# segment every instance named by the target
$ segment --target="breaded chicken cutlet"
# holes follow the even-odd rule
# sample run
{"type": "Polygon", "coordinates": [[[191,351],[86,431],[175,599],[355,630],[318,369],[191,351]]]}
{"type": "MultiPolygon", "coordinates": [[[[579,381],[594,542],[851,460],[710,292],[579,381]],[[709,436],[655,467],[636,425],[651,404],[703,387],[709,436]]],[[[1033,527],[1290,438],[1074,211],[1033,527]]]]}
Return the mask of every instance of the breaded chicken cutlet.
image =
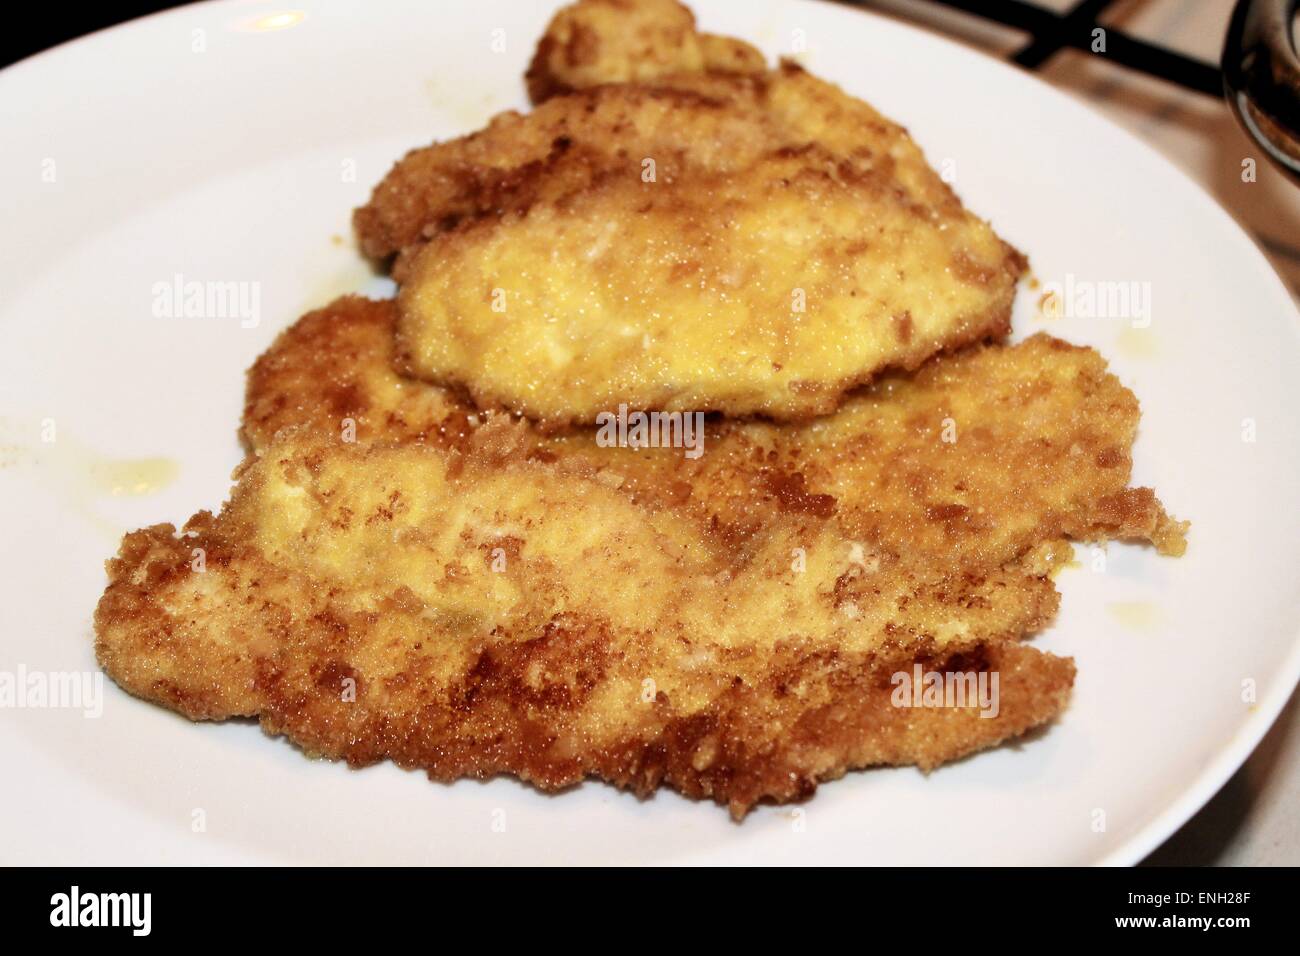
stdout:
{"type": "Polygon", "coordinates": [[[586,0],[558,15],[540,46],[529,77],[548,97],[530,114],[503,113],[479,133],[411,152],[392,169],[354,219],[363,250],[376,259],[394,257],[393,274],[401,284],[400,359],[408,374],[464,390],[481,407],[505,407],[552,427],[586,423],[623,402],[634,408],[719,412],[798,421],[833,410],[848,390],[888,369],[912,369],[935,353],[1006,334],[1024,258],[965,208],[901,126],[790,62],[768,72],[742,51],[729,71],[710,65],[688,13],[674,3],[614,3],[586,0]]]}
{"type": "Polygon", "coordinates": [[[597,448],[589,431],[553,437],[504,416],[479,416],[448,393],[400,378],[391,368],[394,305],[349,298],[302,319],[251,370],[243,434],[253,452],[222,515],[197,514],[180,538],[169,524],[130,534],[110,568],[111,583],[96,613],[98,658],[121,687],[198,720],[251,715],[311,752],[363,764],[387,758],[441,780],[509,773],[550,790],[593,776],[644,794],[662,785],[725,804],[739,817],[760,800],[792,800],[852,768],[881,764],[937,765],[1050,721],[1067,703],[1074,665],[1019,642],[1052,618],[1058,599],[1048,573],[1070,553],[1063,537],[1151,539],[1171,554],[1181,550],[1182,526],[1169,520],[1149,490],[1126,487],[1138,405],[1093,352],[1040,335],[1018,346],[977,348],[858,392],[833,417],[801,427],[721,421],[709,427],[705,455],[694,461],[668,451],[597,448]],[[979,717],[979,707],[915,709],[892,706],[893,676],[919,665],[930,671],[997,672],[1001,693],[996,717],[979,717]],[[195,548],[205,555],[206,571],[193,570],[195,548]]]}
{"type": "MultiPolygon", "coordinates": [[[[1109,373],[1099,353],[1041,334],[1015,346],[987,346],[931,362],[913,376],[892,375],[852,396],[836,414],[800,426],[710,418],[698,460],[670,448],[600,447],[590,428],[554,434],[526,427],[514,431],[530,457],[599,479],[656,506],[702,505],[701,522],[724,525],[737,540],[761,522],[768,508],[883,510],[906,516],[891,543],[896,550],[922,549],[926,560],[956,560],[954,548],[982,549],[1000,564],[1053,537],[1152,541],[1163,554],[1181,555],[1184,524],[1170,520],[1150,489],[1127,487],[1140,409],[1134,396],[1109,373]]],[[[466,448],[475,429],[495,418],[448,391],[403,377],[396,369],[393,333],[398,314],[393,302],[348,296],[300,319],[249,370],[241,437],[251,454],[260,455],[277,441],[327,445],[347,439],[360,443],[426,443],[452,450],[466,448]]]]}
{"type": "Polygon", "coordinates": [[[387,759],[440,780],[510,774],[550,791],[595,777],[643,795],[663,786],[726,805],[739,818],[760,801],[792,801],[852,769],[881,764],[933,767],[1047,724],[1067,706],[1074,663],[1022,643],[1054,617],[1059,600],[1050,575],[1071,555],[1069,540],[1131,539],[1180,555],[1187,525],[1170,519],[1150,489],[1128,487],[1139,406],[1096,353],[1041,334],[1015,346],[975,343],[1004,335],[1023,258],[962,207],[899,126],[789,63],[772,72],[748,44],[698,33],[690,12],[671,0],[582,0],[553,19],[526,77],[537,110],[498,116],[484,132],[408,154],[355,215],[365,252],[393,262],[397,303],[346,297],[299,320],[250,369],[241,434],[249,452],[224,509],[126,536],[95,616],[97,657],[120,687],[197,720],[249,716],[308,751],[360,765],[387,759]],[[701,449],[602,447],[589,420],[621,405],[763,416],[707,419],[701,449]],[[935,707],[898,706],[895,677],[917,669],[998,679],[996,698],[935,707]]]}
{"type": "Polygon", "coordinates": [[[551,21],[537,47],[525,77],[531,100],[537,104],[552,96],[606,84],[643,82],[664,76],[685,73],[735,74],[764,72],[768,64],[760,51],[739,39],[699,32],[692,11],[675,0],[584,0],[561,9],[551,21]]]}

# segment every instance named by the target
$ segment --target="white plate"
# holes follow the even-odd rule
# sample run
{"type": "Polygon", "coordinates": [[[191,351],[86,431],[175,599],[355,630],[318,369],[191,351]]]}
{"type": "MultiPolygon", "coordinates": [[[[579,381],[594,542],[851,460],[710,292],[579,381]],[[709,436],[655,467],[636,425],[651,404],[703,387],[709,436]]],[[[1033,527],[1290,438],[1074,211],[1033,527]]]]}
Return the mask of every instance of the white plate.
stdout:
{"type": "MultiPolygon", "coordinates": [[[[1155,486],[1173,512],[1194,521],[1187,557],[1168,561],[1143,548],[1111,547],[1105,572],[1066,571],[1059,621],[1036,645],[1075,657],[1079,670],[1072,706],[1049,732],[924,776],[912,769],[861,772],[827,786],[798,810],[765,807],[737,826],[719,808],[664,793],[644,802],[595,782],[551,798],[509,780],[441,786],[386,765],[361,771],[309,760],[248,724],[194,725],[106,686],[98,720],[71,709],[1,709],[0,860],[55,863],[185,862],[820,861],[890,863],[1127,863],[1139,860],[1199,807],[1243,760],[1277,714],[1300,673],[1300,466],[1295,419],[1300,403],[1300,323],[1290,298],[1259,252],[1225,213],[1167,161],[1071,99],[996,61],[886,19],[815,2],[697,2],[703,27],[747,37],[775,56],[803,40],[807,65],[907,124],[937,166],[950,160],[962,198],[1028,254],[1041,281],[1146,282],[1152,308],[1149,330],[1122,319],[1067,317],[1049,323],[1056,334],[1100,348],[1144,404],[1134,480],[1155,486]]],[[[351,246],[349,212],[405,149],[475,128],[496,109],[525,106],[520,76],[551,9],[545,4],[498,1],[451,5],[298,1],[295,14],[261,3],[201,3],[90,37],[0,72],[0,224],[0,446],[0,507],[6,544],[0,598],[0,672],[93,672],[90,618],[120,531],[220,506],[240,452],[235,438],[245,368],[298,313],[349,289],[385,292],[351,246]],[[258,283],[261,320],[155,318],[155,285],[184,279],[258,283]],[[149,495],[105,493],[136,474],[106,462],[158,456],[175,462],[177,476],[149,495]],[[41,441],[51,419],[57,441],[41,441]]],[[[1017,309],[1017,335],[1045,326],[1026,288],[1017,309]]]]}

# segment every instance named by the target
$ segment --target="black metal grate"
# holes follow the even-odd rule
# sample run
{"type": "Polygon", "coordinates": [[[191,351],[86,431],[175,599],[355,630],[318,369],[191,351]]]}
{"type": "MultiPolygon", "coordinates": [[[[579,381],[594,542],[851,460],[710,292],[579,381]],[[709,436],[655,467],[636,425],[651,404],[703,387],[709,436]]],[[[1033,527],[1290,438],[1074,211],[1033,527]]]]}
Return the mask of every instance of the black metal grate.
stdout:
{"type": "MultiPolygon", "coordinates": [[[[1111,26],[1099,23],[1099,19],[1116,0],[1082,0],[1063,13],[1045,9],[1024,0],[926,0],[1030,33],[1032,39],[1011,57],[1015,63],[1035,70],[1061,50],[1069,48],[1091,53],[1125,67],[1178,85],[1186,89],[1218,98],[1223,96],[1222,76],[1219,67],[1131,36],[1111,26]],[[1104,53],[1092,53],[1093,30],[1099,27],[1105,30],[1106,44],[1104,53]]],[[[859,0],[857,5],[869,6],[871,2],[859,0]]]]}

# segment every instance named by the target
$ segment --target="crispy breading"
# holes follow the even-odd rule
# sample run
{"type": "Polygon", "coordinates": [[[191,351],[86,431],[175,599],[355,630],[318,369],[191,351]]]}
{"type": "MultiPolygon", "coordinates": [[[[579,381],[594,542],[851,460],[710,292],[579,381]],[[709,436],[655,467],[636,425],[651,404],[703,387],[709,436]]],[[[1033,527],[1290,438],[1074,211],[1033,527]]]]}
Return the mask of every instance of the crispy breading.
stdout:
{"type": "MultiPolygon", "coordinates": [[[[1015,346],[988,346],[932,361],[911,376],[892,375],[856,393],[832,416],[798,426],[709,418],[701,458],[688,459],[681,450],[598,447],[589,428],[555,435],[522,430],[532,455],[572,471],[597,474],[643,501],[705,503],[701,521],[718,520],[742,538],[780,497],[816,508],[822,494],[833,496],[841,516],[850,508],[868,521],[880,509],[900,519],[886,534],[897,551],[924,545],[934,560],[950,560],[949,546],[983,549],[994,563],[1004,563],[1050,537],[1153,540],[1164,554],[1181,554],[1184,525],[1169,519],[1149,489],[1127,487],[1140,410],[1136,398],[1109,373],[1099,353],[1041,334],[1015,346]]],[[[336,442],[350,419],[357,442],[427,442],[463,449],[477,422],[492,419],[452,392],[406,379],[394,367],[393,329],[397,319],[394,303],[347,296],[305,317],[285,332],[250,371],[242,432],[249,450],[260,454],[281,434],[316,443],[336,442]]]]}
{"type": "Polygon", "coordinates": [[[927,365],[911,379],[891,378],[855,396],[833,417],[805,427],[713,421],[698,461],[674,449],[598,448],[590,431],[551,436],[499,415],[481,421],[453,396],[401,379],[391,368],[393,305],[348,298],[301,320],[252,369],[243,434],[254,451],[223,514],[195,516],[181,538],[166,524],[127,536],[96,616],[98,657],[119,685],[198,720],[250,715],[309,751],[362,764],[387,758],[442,779],[510,773],[552,790],[593,775],[644,794],[662,785],[727,804],[738,817],[760,799],[794,800],[849,769],[876,764],[937,765],[1050,721],[1067,703],[1074,665],[1017,642],[1052,619],[1058,600],[1048,573],[1070,554],[1062,536],[1147,538],[1177,552],[1183,527],[1170,521],[1148,490],[1126,488],[1138,405],[1093,352],[1041,336],[1014,347],[987,347],[927,365]],[[919,664],[927,671],[998,673],[999,716],[982,719],[975,708],[895,708],[892,677],[919,664]],[[356,442],[342,441],[342,420],[354,422],[356,442]]]}
{"type": "Polygon", "coordinates": [[[369,251],[399,250],[402,357],[408,374],[467,390],[482,408],[503,406],[553,426],[584,423],[617,406],[803,419],[832,410],[847,390],[888,368],[910,369],[939,351],[1006,334],[1023,258],[963,206],[903,130],[869,107],[790,64],[774,73],[736,77],[685,75],[650,85],[613,85],[549,99],[530,115],[499,117],[483,134],[410,155],[382,182],[356,222],[369,251]]]}
{"type": "Polygon", "coordinates": [[[697,32],[693,12],[675,0],[583,0],[557,11],[540,40],[525,78],[532,101],[537,104],[554,95],[611,83],[639,82],[680,73],[752,73],[766,70],[766,60],[757,49],[738,39],[697,32]]]}
{"type": "Polygon", "coordinates": [[[423,441],[432,433],[463,435],[474,406],[445,390],[399,376],[394,369],[395,304],[390,300],[371,300],[356,296],[345,296],[301,318],[284,332],[247,372],[245,405],[240,428],[241,441],[252,452],[268,447],[280,433],[307,426],[314,432],[313,441],[342,440],[350,421],[359,440],[423,441]]]}
{"type": "Polygon", "coordinates": [[[663,785],[726,805],[739,818],[760,800],[791,801],[856,767],[910,763],[928,769],[1050,722],[1068,703],[1074,663],[1020,643],[1051,620],[1059,602],[1050,574],[1070,556],[1069,538],[1150,540],[1162,553],[1181,554],[1187,525],[1170,519],[1150,489],[1128,487],[1139,405],[1094,352],[1047,337],[934,354],[1004,333],[1023,259],[962,207],[899,126],[789,64],[771,75],[747,44],[697,33],[690,11],[668,0],[584,0],[553,20],[528,76],[537,111],[499,116],[482,133],[408,154],[355,217],[366,253],[395,259],[401,304],[346,297],[298,321],[250,369],[241,434],[250,452],[224,509],[126,536],[95,616],[98,660],[124,689],[198,720],[248,716],[312,753],[363,764],[388,759],[441,780],[511,774],[551,791],[593,776],[645,795],[663,785]],[[620,403],[689,411],[709,409],[815,421],[708,419],[701,447],[604,447],[581,422],[620,403]],[[996,680],[993,698],[903,707],[896,682],[915,671],[996,680]]]}
{"type": "Polygon", "coordinates": [[[638,178],[642,157],[655,157],[660,170],[685,169],[688,149],[691,162],[713,170],[739,169],[759,155],[768,131],[755,124],[753,115],[734,114],[725,108],[731,100],[741,96],[753,102],[759,94],[745,89],[765,86],[766,72],[746,80],[695,74],[666,77],[651,85],[614,85],[554,99],[525,115],[509,110],[494,116],[482,131],[408,152],[376,186],[368,203],[354,211],[354,224],[364,254],[379,261],[395,255],[394,276],[403,279],[410,261],[429,238],[481,219],[493,219],[508,207],[520,213],[533,201],[563,197],[566,185],[545,175],[552,162],[574,149],[593,156],[593,171],[620,161],[635,161],[638,178]]]}
{"type": "Polygon", "coordinates": [[[786,512],[766,527],[761,544],[738,554],[725,535],[705,532],[685,512],[643,508],[600,481],[562,474],[555,466],[493,449],[498,435],[460,456],[427,445],[275,445],[243,472],[232,501],[218,519],[201,513],[178,539],[167,525],[128,535],[97,614],[99,659],[122,687],[197,719],[256,715],[269,732],[286,734],[308,752],[363,764],[386,758],[443,779],[511,773],[549,790],[595,775],[643,794],[661,785],[724,803],[739,817],[761,798],[793,799],[854,766],[884,763],[932,765],[1013,736],[1054,716],[1065,704],[1074,668],[1069,661],[1014,646],[1014,636],[1045,623],[1057,604],[1051,583],[1018,567],[980,575],[934,576],[919,568],[863,571],[832,519],[786,512]],[[996,717],[980,718],[978,706],[916,710],[891,706],[892,676],[920,664],[930,671],[1000,671],[996,717]],[[796,571],[789,555],[805,548],[807,570],[796,571]],[[195,549],[205,554],[206,571],[193,571],[195,549]]]}

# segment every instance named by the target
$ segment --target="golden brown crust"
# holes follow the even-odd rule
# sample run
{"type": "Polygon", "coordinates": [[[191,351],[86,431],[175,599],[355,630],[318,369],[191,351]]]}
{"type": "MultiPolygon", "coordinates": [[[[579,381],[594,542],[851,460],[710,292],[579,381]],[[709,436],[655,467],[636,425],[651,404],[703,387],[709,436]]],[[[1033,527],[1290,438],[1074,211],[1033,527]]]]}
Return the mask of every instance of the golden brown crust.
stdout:
{"type": "MultiPolygon", "coordinates": [[[[829,493],[841,508],[868,512],[881,501],[893,510],[911,509],[890,536],[899,548],[925,540],[914,533],[922,514],[909,504],[912,487],[929,489],[934,502],[970,506],[963,540],[976,547],[1026,527],[1029,532],[993,545],[1000,560],[1007,560],[1039,541],[1061,536],[1155,541],[1163,553],[1181,553],[1183,525],[1168,518],[1150,489],[1129,489],[1130,453],[1140,415],[1137,400],[1110,375],[1098,353],[1042,334],[1016,346],[988,346],[929,361],[909,376],[892,375],[853,393],[835,415],[799,426],[780,426],[759,421],[708,420],[702,458],[690,461],[681,450],[634,450],[597,447],[590,429],[549,434],[527,426],[517,433],[535,457],[581,474],[601,473],[644,499],[705,501],[703,519],[739,529],[751,527],[744,510],[753,503],[780,502],[772,489],[796,474],[811,494],[829,493]],[[973,521],[979,506],[1002,520],[973,521]],[[898,426],[904,414],[916,432],[898,426]]],[[[461,448],[478,423],[491,420],[448,391],[403,378],[392,365],[396,304],[349,297],[306,317],[282,335],[250,373],[243,432],[250,450],[261,453],[282,431],[315,442],[338,441],[345,412],[356,420],[358,442],[426,442],[461,448]]]]}
{"type": "Polygon", "coordinates": [[[913,369],[931,355],[1005,335],[1024,258],[967,211],[900,126],[788,61],[770,73],[758,52],[738,41],[698,33],[691,11],[673,0],[583,0],[558,12],[538,46],[528,77],[538,108],[526,116],[505,112],[479,133],[411,152],[395,166],[354,219],[363,250],[388,260],[403,292],[398,362],[407,374],[458,390],[484,409],[507,408],[553,429],[587,423],[623,403],[638,408],[764,416],[799,422],[834,410],[846,391],[890,369],[913,369]]]}
{"type": "Polygon", "coordinates": [[[913,763],[928,769],[1046,723],[1066,706],[1074,665],[1018,643],[1052,620],[1058,599],[1049,574],[1070,554],[1061,537],[1183,540],[1149,491],[1126,487],[1138,405],[1093,352],[1042,335],[1017,346],[974,349],[865,388],[832,417],[804,427],[713,421],[698,461],[675,449],[598,448],[587,431],[548,436],[500,416],[481,421],[439,390],[401,379],[390,365],[394,305],[347,298],[290,328],[251,371],[244,435],[254,452],[221,516],[197,515],[179,538],[165,525],[130,534],[109,568],[111,582],[96,614],[97,652],[107,672],[127,690],[199,720],[254,715],[310,752],[362,764],[388,758],[441,779],[509,773],[551,790],[594,776],[643,794],[663,785],[728,805],[738,817],[761,799],[792,800],[858,766],[913,763]],[[891,678],[919,663],[924,670],[998,674],[999,716],[982,718],[973,709],[893,707],[891,678]],[[356,442],[341,441],[339,413],[356,411],[356,442]]]}
{"type": "Polygon", "coordinates": [[[606,84],[640,82],[678,73],[751,73],[766,70],[766,60],[758,50],[738,39],[698,33],[693,12],[675,0],[581,0],[557,11],[540,40],[525,77],[531,100],[536,104],[557,95],[606,84]]]}
{"type": "MultiPolygon", "coordinates": [[[[691,682],[714,688],[698,707],[644,683],[672,669],[648,664],[639,638],[578,615],[561,615],[534,631],[472,641],[449,678],[410,640],[378,674],[367,664],[380,640],[375,614],[349,610],[339,589],[296,579],[214,532],[184,540],[162,525],[129,536],[96,616],[99,660],[127,690],[197,720],[257,715],[268,733],[287,735],[309,753],[364,765],[387,759],[445,781],[508,773],[552,791],[595,777],[645,796],[662,785],[727,805],[737,817],[762,800],[781,802],[806,797],[822,782],[859,766],[916,764],[926,769],[1015,737],[1054,718],[1066,706],[1074,672],[1073,663],[1005,640],[941,647],[903,635],[869,651],[846,650],[811,638],[792,637],[769,648],[758,662],[745,653],[715,669],[692,662],[691,682]],[[892,705],[893,676],[919,665],[927,672],[999,675],[999,715],[979,718],[978,707],[909,709],[892,705]],[[190,551],[196,546],[222,559],[209,573],[258,579],[257,588],[219,604],[191,597],[190,551]],[[592,734],[597,701],[614,694],[622,701],[599,709],[636,717],[611,735],[592,734]]],[[[384,598],[384,635],[422,632],[410,598],[396,592],[384,598]]],[[[1043,609],[1019,622],[1030,629],[1048,620],[1056,604],[1049,584],[1036,580],[1043,609]]]]}
{"type": "Polygon", "coordinates": [[[425,446],[275,446],[247,468],[229,506],[215,519],[200,514],[179,538],[165,525],[128,535],[96,615],[98,658],[122,687],[198,720],[256,714],[269,732],[286,734],[308,752],[364,764],[387,758],[440,779],[508,773],[552,790],[594,775],[643,794],[663,784],[728,805],[739,817],[760,799],[791,800],[853,767],[889,762],[933,766],[1022,732],[1055,716],[1066,701],[1073,671],[1070,662],[1006,646],[1049,620],[1057,602],[1049,579],[1025,562],[984,576],[938,574],[911,565],[886,572],[860,572],[832,519],[780,511],[739,556],[722,534],[706,534],[671,511],[642,508],[597,481],[580,479],[481,438],[464,456],[425,446]],[[980,707],[912,709],[892,705],[893,676],[920,663],[927,671],[999,674],[996,716],[979,717],[980,707]],[[787,564],[791,544],[807,545],[808,569],[797,574],[787,564]],[[510,557],[496,580],[490,567],[496,545],[510,557]],[[963,628],[944,624],[961,607],[963,628]],[[581,516],[595,527],[578,534],[581,516]]]}
{"type": "MultiPolygon", "coordinates": [[[[224,509],[126,536],[95,615],[97,658],[122,688],[195,719],[253,717],[309,752],[361,765],[387,759],[440,780],[510,774],[551,791],[594,777],[645,796],[661,786],[724,804],[739,818],[760,801],[794,801],[855,767],[914,764],[927,770],[1048,723],[1067,707],[1074,664],[1020,643],[1050,622],[1059,602],[1050,574],[1069,557],[1068,539],[1134,538],[1180,554],[1187,526],[1168,517],[1150,489],[1128,487],[1139,406],[1095,352],[1040,335],[1016,346],[960,347],[1005,335],[1023,258],[967,213],[899,127],[788,63],[770,75],[752,47],[697,32],[690,12],[672,0],[581,0],[554,19],[528,73],[533,115],[501,114],[481,133],[409,154],[355,218],[366,254],[395,258],[403,305],[347,297],[301,319],[250,370],[241,435],[250,452],[224,509]],[[421,294],[441,301],[493,278],[478,261],[523,252],[505,271],[529,275],[533,292],[548,272],[525,257],[567,243],[596,259],[604,239],[582,229],[613,221],[627,252],[645,222],[652,253],[668,235],[679,258],[666,275],[687,290],[684,308],[712,288],[753,290],[761,276],[787,295],[797,278],[820,303],[861,291],[836,283],[856,263],[887,260],[899,275],[871,287],[889,302],[870,327],[884,358],[858,365],[796,365],[817,344],[756,321],[742,324],[742,344],[781,341],[756,381],[781,386],[772,396],[636,393],[643,405],[756,412],[787,420],[835,412],[797,425],[710,418],[701,449],[601,447],[577,410],[521,402],[483,374],[445,376],[451,390],[412,380],[442,340],[464,334],[473,302],[448,327],[413,328],[421,294]],[[819,243],[788,276],[766,252],[749,278],[712,252],[740,240],[710,231],[731,216],[741,237],[778,225],[788,245],[802,222],[819,243]],[[917,672],[994,681],[994,700],[906,707],[896,695],[897,677],[917,672]],[[624,174],[645,155],[656,158],[663,192],[643,194],[624,174]],[[926,296],[958,302],[941,322],[906,297],[921,282],[926,296]],[[790,212],[790,199],[828,213],[826,221],[790,212]],[[541,419],[540,425],[492,409],[503,403],[541,419]],[[955,240],[926,245],[931,228],[955,240]],[[434,288],[450,269],[458,288],[434,288]],[[852,217],[874,209],[870,230],[852,217]]],[[[602,280],[629,296],[637,279],[600,264],[602,280]]],[[[584,378],[614,380],[612,359],[584,378]]],[[[514,347],[544,342],[544,332],[514,337],[514,347]]],[[[774,299],[755,315],[786,311],[774,299]]]]}
{"type": "Polygon", "coordinates": [[[327,437],[327,431],[340,441],[348,427],[363,442],[385,434],[400,435],[404,441],[454,443],[462,440],[473,406],[444,390],[400,378],[393,367],[394,310],[392,301],[346,296],[306,315],[282,334],[248,371],[246,397],[239,435],[247,450],[255,450],[270,445],[281,430],[289,431],[308,424],[317,430],[319,440],[327,437]]]}
{"type": "Polygon", "coordinates": [[[782,421],[806,420],[834,409],[846,390],[891,368],[913,368],[932,354],[1004,334],[1025,259],[964,208],[899,126],[790,63],[774,73],[730,78],[687,74],[644,84],[601,87],[549,100],[528,117],[502,117],[482,134],[411,154],[384,181],[357,223],[382,250],[397,246],[394,275],[401,283],[400,361],[406,373],[466,391],[483,408],[504,407],[554,427],[585,423],[616,407],[764,415],[782,421]],[[514,159],[488,169],[472,158],[502,139],[514,159]]]}
{"type": "MultiPolygon", "coordinates": [[[[619,159],[660,156],[661,166],[689,148],[700,163],[723,165],[747,129],[745,117],[730,121],[724,114],[730,101],[762,95],[767,73],[744,78],[687,74],[662,78],[653,84],[599,86],[544,103],[527,115],[508,110],[495,116],[484,129],[460,138],[409,151],[376,186],[368,203],[354,211],[354,226],[364,254],[379,261],[396,255],[395,278],[402,279],[408,261],[431,237],[506,211],[522,212],[539,199],[561,196],[565,182],[547,183],[546,166],[574,150],[590,158],[586,173],[571,161],[565,167],[589,182],[604,167],[619,159]],[[713,152],[699,152],[719,137],[719,122],[726,137],[713,152]]],[[[575,178],[571,192],[585,185],[575,178]]],[[[757,138],[747,149],[751,155],[757,147],[757,138]]]]}

